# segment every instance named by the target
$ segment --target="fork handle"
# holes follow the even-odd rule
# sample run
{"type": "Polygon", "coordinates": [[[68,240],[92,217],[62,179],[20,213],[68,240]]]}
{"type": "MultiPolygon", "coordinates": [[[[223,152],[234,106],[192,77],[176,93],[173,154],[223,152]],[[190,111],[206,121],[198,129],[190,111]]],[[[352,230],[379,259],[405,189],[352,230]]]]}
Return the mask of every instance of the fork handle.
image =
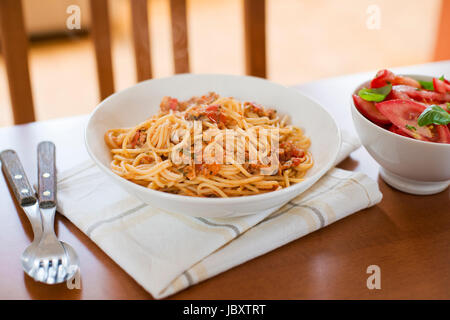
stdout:
{"type": "Polygon", "coordinates": [[[56,179],[55,156],[55,146],[53,142],[47,141],[39,143],[37,152],[38,156],[38,194],[39,206],[42,208],[50,208],[56,206],[56,179]]]}
{"type": "Polygon", "coordinates": [[[22,206],[27,206],[36,203],[36,198],[34,194],[34,191],[29,182],[26,175],[22,165],[18,157],[16,152],[13,150],[5,150],[0,153],[0,160],[2,164],[2,169],[13,191],[18,202],[22,206]]]}

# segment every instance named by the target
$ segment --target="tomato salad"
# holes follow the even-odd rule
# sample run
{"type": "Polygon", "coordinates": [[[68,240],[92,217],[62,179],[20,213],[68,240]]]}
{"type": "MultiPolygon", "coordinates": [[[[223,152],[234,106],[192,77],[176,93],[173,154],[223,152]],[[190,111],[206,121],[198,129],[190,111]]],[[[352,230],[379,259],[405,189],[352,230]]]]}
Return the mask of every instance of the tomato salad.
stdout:
{"type": "Polygon", "coordinates": [[[431,81],[419,81],[407,76],[399,76],[388,70],[384,69],[379,71],[371,81],[368,88],[362,88],[358,93],[353,95],[354,104],[361,114],[375,124],[394,133],[411,138],[424,141],[450,144],[450,81],[443,77],[435,78],[431,81]]]}

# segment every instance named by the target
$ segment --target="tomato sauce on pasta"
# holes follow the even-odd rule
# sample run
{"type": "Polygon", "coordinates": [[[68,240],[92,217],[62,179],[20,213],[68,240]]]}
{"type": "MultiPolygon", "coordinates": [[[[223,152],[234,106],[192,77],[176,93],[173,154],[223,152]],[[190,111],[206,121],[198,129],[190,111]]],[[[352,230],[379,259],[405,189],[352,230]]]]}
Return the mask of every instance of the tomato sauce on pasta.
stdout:
{"type": "Polygon", "coordinates": [[[212,92],[205,95],[191,98],[185,101],[170,97],[164,97],[161,102],[159,113],[131,128],[120,128],[107,130],[104,137],[112,155],[111,169],[115,173],[128,180],[148,188],[180,195],[202,197],[231,197],[260,194],[281,189],[302,181],[306,173],[313,165],[313,158],[309,151],[310,139],[304,135],[301,129],[288,123],[287,116],[280,117],[274,109],[269,109],[252,102],[243,102],[231,97],[222,97],[212,92]],[[230,154],[227,148],[230,144],[234,146],[241,152],[241,161],[238,161],[234,153],[230,154]],[[268,158],[276,155],[276,161],[269,164],[264,161],[261,151],[268,158]],[[266,133],[276,132],[275,140],[266,133]],[[209,153],[214,156],[214,161],[205,156],[209,153]],[[174,161],[173,154],[184,161],[174,161]]]}

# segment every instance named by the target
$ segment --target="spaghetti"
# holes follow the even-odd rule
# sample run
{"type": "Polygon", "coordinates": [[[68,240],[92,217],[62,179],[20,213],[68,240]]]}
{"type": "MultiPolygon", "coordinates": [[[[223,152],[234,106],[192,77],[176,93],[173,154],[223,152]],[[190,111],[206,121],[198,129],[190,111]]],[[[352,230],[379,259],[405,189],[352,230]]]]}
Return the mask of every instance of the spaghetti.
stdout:
{"type": "Polygon", "coordinates": [[[304,135],[300,128],[287,124],[287,116],[280,118],[275,110],[264,108],[256,103],[248,102],[243,103],[233,98],[220,97],[215,92],[183,101],[168,97],[162,99],[159,113],[134,127],[107,130],[104,137],[112,155],[111,168],[113,172],[126,179],[148,188],[180,195],[204,197],[230,197],[259,194],[281,189],[302,181],[306,173],[313,165],[313,160],[309,151],[310,139],[304,135]]]}

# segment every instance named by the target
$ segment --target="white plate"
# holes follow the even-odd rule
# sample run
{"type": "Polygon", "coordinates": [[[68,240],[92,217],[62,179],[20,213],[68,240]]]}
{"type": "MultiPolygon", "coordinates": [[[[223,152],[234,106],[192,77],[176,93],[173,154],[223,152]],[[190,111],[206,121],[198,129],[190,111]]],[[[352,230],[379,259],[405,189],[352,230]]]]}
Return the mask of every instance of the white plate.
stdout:
{"type": "Polygon", "coordinates": [[[97,165],[118,184],[131,194],[150,205],[167,211],[195,216],[212,217],[227,217],[245,215],[276,209],[306,190],[330,169],[337,156],[341,142],[340,132],[333,118],[321,105],[293,89],[259,78],[243,76],[203,74],[184,74],[165,78],[145,81],[113,95],[102,102],[91,114],[85,133],[86,144],[88,152],[97,165]],[[111,155],[103,139],[105,133],[108,129],[134,126],[158,112],[161,99],[165,96],[172,96],[181,100],[204,94],[212,90],[222,96],[232,96],[240,100],[254,101],[268,107],[275,108],[280,114],[289,114],[292,123],[302,128],[312,141],[311,150],[315,164],[309,171],[304,181],[284,189],[259,195],[220,199],[189,197],[152,190],[133,183],[113,173],[110,169],[111,155]]]}

